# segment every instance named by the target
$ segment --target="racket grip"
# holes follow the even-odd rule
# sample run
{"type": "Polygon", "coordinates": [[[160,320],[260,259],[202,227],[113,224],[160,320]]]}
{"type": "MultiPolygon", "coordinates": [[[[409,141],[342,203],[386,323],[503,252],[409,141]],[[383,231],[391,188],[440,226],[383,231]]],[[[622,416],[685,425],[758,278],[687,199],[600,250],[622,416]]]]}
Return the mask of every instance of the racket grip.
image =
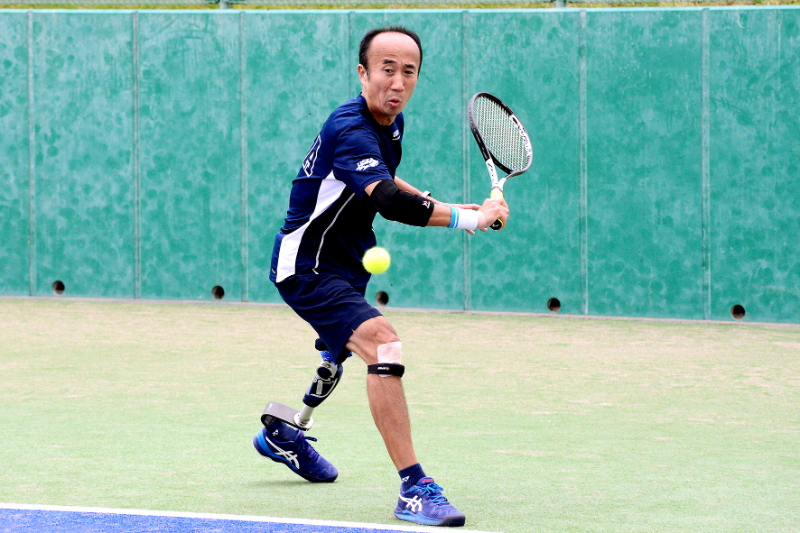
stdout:
{"type": "MultiPolygon", "coordinates": [[[[492,199],[501,199],[505,197],[502,190],[498,188],[494,188],[491,190],[490,197],[492,199]]],[[[504,227],[504,223],[498,218],[490,227],[492,229],[498,231],[504,227]]]]}

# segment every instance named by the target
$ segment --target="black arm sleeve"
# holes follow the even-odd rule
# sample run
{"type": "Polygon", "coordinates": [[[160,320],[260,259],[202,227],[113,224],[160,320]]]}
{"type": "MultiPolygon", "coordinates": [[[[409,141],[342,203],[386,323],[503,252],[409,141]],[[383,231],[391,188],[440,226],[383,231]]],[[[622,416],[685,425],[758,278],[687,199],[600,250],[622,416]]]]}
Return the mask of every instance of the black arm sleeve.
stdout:
{"type": "Polygon", "coordinates": [[[392,180],[380,180],[371,193],[370,198],[377,210],[385,219],[410,225],[422,227],[426,226],[434,210],[434,205],[432,200],[400,190],[392,180]]]}

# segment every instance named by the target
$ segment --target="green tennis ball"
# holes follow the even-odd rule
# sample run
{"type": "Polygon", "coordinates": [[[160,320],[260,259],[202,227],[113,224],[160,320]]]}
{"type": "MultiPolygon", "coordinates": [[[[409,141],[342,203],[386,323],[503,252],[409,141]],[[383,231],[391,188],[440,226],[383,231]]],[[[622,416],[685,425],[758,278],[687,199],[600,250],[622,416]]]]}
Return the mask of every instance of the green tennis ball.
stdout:
{"type": "Polygon", "coordinates": [[[380,274],[386,271],[389,267],[391,262],[389,253],[384,248],[378,247],[374,247],[368,250],[367,250],[362,260],[365,269],[372,274],[380,274]]]}

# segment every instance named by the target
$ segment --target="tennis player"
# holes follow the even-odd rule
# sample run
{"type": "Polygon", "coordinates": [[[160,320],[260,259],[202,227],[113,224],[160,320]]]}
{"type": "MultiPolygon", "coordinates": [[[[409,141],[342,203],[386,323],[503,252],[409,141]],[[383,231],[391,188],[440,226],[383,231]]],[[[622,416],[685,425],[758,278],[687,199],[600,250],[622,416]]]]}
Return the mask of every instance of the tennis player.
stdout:
{"type": "MultiPolygon", "coordinates": [[[[389,27],[370,30],[360,43],[358,73],[362,88],[361,94],[340,106],[330,115],[306,156],[292,186],[287,217],[275,240],[270,278],[287,304],[316,330],[340,377],[342,363],[354,352],[368,365],[367,388],[371,413],[401,480],[400,496],[395,511],[397,518],[426,525],[462,526],[466,518],[442,494],[442,488],[426,475],[415,454],[401,379],[404,371],[401,341],[389,321],[364,298],[370,275],[360,263],[365,251],[377,244],[372,225],[377,212],[387,219],[418,227],[435,226],[485,231],[497,218],[505,222],[509,213],[506,201],[488,199],[481,205],[455,205],[439,202],[396,176],[404,130],[403,111],[413,93],[419,76],[423,53],[418,34],[403,27],[389,27]]],[[[309,481],[332,482],[338,475],[337,469],[315,451],[305,434],[274,418],[253,440],[260,454],[287,465],[291,470],[309,481]]]]}

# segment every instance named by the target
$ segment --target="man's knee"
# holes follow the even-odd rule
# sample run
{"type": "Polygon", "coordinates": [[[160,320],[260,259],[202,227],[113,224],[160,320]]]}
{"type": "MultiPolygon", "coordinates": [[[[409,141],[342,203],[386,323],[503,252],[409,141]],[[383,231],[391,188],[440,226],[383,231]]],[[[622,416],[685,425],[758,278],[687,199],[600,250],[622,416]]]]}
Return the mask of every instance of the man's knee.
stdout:
{"type": "Polygon", "coordinates": [[[400,342],[400,341],[394,329],[387,319],[381,316],[375,318],[372,324],[374,327],[374,331],[370,332],[374,343],[379,346],[391,343],[400,342]]]}
{"type": "Polygon", "coordinates": [[[348,348],[359,355],[368,365],[380,362],[379,359],[379,347],[401,342],[394,329],[385,317],[381,316],[370,319],[366,321],[356,328],[347,345],[348,348]]]}

